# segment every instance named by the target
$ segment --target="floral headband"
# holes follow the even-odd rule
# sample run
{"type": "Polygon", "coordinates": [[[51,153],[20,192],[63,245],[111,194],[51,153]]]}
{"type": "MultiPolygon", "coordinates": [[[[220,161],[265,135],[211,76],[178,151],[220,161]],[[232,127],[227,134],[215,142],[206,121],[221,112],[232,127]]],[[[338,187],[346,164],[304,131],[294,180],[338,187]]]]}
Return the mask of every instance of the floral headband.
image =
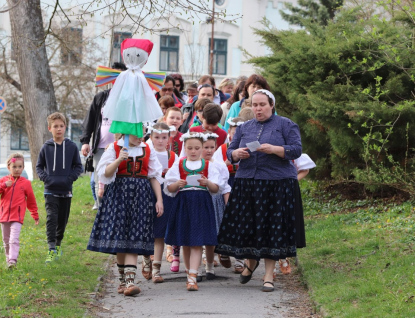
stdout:
{"type": "Polygon", "coordinates": [[[274,105],[275,107],[275,98],[273,94],[269,91],[265,89],[260,89],[256,91],[251,95],[253,96],[258,93],[261,93],[267,95],[268,97],[272,99],[274,105]]]}
{"type": "Polygon", "coordinates": [[[233,127],[242,125],[244,122],[245,121],[237,122],[236,123],[232,120],[235,118],[229,118],[227,121],[228,124],[233,127]]]}
{"type": "Polygon", "coordinates": [[[158,134],[169,133],[176,130],[175,126],[169,126],[169,130],[163,130],[154,128],[152,127],[156,124],[152,123],[148,123],[147,126],[148,131],[158,133],[158,134]]]}
{"type": "Polygon", "coordinates": [[[206,133],[204,134],[206,138],[205,142],[206,141],[209,139],[215,138],[215,139],[219,137],[216,133],[206,133]]]}
{"type": "Polygon", "coordinates": [[[205,142],[207,139],[207,134],[201,133],[200,132],[189,134],[191,133],[187,132],[180,137],[180,141],[184,142],[188,139],[199,138],[203,140],[205,142]]]}

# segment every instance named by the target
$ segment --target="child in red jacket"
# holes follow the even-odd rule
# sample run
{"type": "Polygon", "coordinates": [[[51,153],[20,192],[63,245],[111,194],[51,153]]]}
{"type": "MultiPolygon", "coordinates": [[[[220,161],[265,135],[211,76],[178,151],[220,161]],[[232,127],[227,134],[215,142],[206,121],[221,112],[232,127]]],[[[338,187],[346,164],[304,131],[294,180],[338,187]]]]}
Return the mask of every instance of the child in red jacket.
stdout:
{"type": "Polygon", "coordinates": [[[38,210],[33,190],[31,186],[31,182],[25,178],[20,176],[24,169],[24,157],[18,153],[10,155],[7,161],[7,167],[11,174],[0,179],[0,191],[1,201],[0,220],[4,247],[6,255],[7,264],[9,269],[13,269],[16,265],[20,247],[19,242],[20,233],[27,207],[35,221],[36,226],[39,222],[38,210]]]}

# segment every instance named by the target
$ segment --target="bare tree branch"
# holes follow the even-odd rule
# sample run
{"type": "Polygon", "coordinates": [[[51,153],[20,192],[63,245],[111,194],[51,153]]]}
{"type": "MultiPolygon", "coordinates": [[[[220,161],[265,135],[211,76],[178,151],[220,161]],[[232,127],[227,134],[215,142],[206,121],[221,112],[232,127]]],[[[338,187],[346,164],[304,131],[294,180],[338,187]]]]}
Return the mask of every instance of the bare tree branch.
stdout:
{"type": "Polygon", "coordinates": [[[0,13],[5,13],[13,9],[19,5],[22,0],[17,0],[19,1],[12,6],[13,7],[7,8],[7,7],[4,9],[0,9],[0,13]]]}
{"type": "Polygon", "coordinates": [[[15,80],[8,74],[7,67],[5,51],[6,51],[4,46],[2,51],[3,61],[3,67],[4,71],[2,72],[0,72],[0,77],[2,78],[11,84],[18,89],[21,93],[21,84],[19,83],[15,80]]]}

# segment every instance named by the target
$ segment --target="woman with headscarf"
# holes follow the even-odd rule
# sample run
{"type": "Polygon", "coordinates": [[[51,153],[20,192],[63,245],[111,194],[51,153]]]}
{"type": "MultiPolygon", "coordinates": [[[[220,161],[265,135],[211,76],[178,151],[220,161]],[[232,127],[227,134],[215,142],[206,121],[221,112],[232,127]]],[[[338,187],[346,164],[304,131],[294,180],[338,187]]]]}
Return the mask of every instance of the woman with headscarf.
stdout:
{"type": "Polygon", "coordinates": [[[239,164],[234,183],[218,234],[218,243],[215,252],[222,255],[232,256],[238,259],[247,259],[244,270],[240,275],[240,284],[246,284],[251,278],[253,273],[258,266],[261,258],[265,260],[265,275],[262,290],[268,292],[274,290],[273,277],[273,270],[277,260],[296,256],[295,217],[295,190],[297,182],[297,172],[291,160],[300,157],[302,149],[299,127],[289,119],[275,114],[275,98],[268,90],[260,89],[252,94],[252,109],[256,118],[238,126],[227,152],[228,161],[239,164]]]}

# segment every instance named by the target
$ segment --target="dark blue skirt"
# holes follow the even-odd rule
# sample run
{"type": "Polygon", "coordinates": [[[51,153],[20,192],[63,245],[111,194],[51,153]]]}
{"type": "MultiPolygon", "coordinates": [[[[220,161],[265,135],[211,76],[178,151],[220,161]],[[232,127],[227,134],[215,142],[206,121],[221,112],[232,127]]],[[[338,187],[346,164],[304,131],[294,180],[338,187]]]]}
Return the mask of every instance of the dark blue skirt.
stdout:
{"type": "Polygon", "coordinates": [[[144,255],[152,255],[154,252],[154,245],[153,222],[155,211],[153,200],[153,191],[148,179],[134,178],[116,178],[114,182],[109,185],[105,191],[102,203],[96,216],[88,244],[87,249],[93,251],[112,254],[121,253],[128,253],[144,255]]]}
{"type": "Polygon", "coordinates": [[[212,201],[212,197],[208,191],[202,190],[188,190],[186,191],[180,191],[173,200],[167,227],[165,240],[166,244],[180,246],[202,246],[204,245],[213,246],[217,244],[217,236],[215,216],[212,201]]]}
{"type": "Polygon", "coordinates": [[[165,238],[166,234],[166,230],[168,221],[173,198],[168,196],[164,194],[163,189],[164,184],[163,186],[162,184],[162,192],[164,211],[163,215],[159,218],[155,213],[154,222],[154,238],[165,238]]]}
{"type": "Polygon", "coordinates": [[[238,259],[257,259],[264,258],[277,260],[296,256],[295,203],[295,188],[297,179],[269,180],[260,180],[236,178],[224,214],[218,236],[218,243],[215,252],[221,254],[233,256],[238,259]]]}

